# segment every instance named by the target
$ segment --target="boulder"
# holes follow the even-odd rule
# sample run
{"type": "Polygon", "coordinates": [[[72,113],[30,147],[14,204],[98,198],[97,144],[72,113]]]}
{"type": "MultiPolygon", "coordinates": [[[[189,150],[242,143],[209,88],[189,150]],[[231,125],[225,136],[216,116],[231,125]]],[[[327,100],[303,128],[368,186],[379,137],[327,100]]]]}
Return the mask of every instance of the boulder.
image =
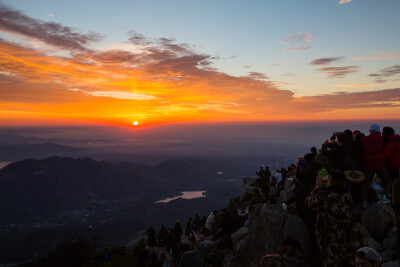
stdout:
{"type": "Polygon", "coordinates": [[[218,243],[217,241],[205,240],[196,244],[196,245],[194,249],[199,255],[202,260],[203,263],[206,262],[206,259],[208,255],[210,255],[211,252],[219,250],[217,248],[218,243]]]}
{"type": "Polygon", "coordinates": [[[382,243],[385,238],[387,233],[391,229],[394,224],[396,220],[394,211],[390,204],[375,204],[366,208],[361,215],[361,219],[362,223],[367,230],[378,242],[382,243]]]}
{"type": "Polygon", "coordinates": [[[386,250],[396,250],[397,246],[397,232],[398,230],[396,226],[393,226],[388,232],[385,239],[383,241],[383,248],[386,250]]]}
{"type": "Polygon", "coordinates": [[[289,178],[285,180],[284,185],[284,190],[281,191],[277,200],[277,203],[281,204],[287,201],[293,194],[294,185],[293,180],[292,178],[289,178]]]}
{"type": "Polygon", "coordinates": [[[384,262],[388,262],[396,258],[396,252],[393,250],[387,250],[380,253],[380,254],[382,258],[383,263],[384,262]]]}
{"type": "Polygon", "coordinates": [[[231,238],[234,249],[238,246],[237,245],[243,238],[247,236],[249,232],[248,229],[243,226],[235,232],[231,234],[231,238]]]}
{"type": "Polygon", "coordinates": [[[238,209],[239,209],[240,205],[240,196],[233,198],[230,199],[228,203],[227,210],[232,214],[236,214],[238,209]]]}
{"type": "Polygon", "coordinates": [[[284,225],[283,232],[283,239],[290,237],[296,240],[300,243],[302,249],[308,253],[312,252],[311,251],[311,242],[309,234],[306,228],[306,226],[304,222],[299,216],[287,214],[287,217],[284,225]]]}
{"type": "Polygon", "coordinates": [[[246,178],[243,178],[243,182],[242,186],[243,186],[245,192],[252,194],[253,194],[253,190],[256,189],[261,189],[257,186],[253,186],[250,184],[253,184],[256,180],[256,179],[248,177],[244,177],[246,178]]]}
{"type": "Polygon", "coordinates": [[[358,226],[362,234],[366,240],[369,247],[370,247],[376,250],[377,251],[383,251],[383,248],[381,244],[374,239],[371,235],[366,229],[364,226],[359,223],[357,223],[358,226]]]}
{"type": "Polygon", "coordinates": [[[291,237],[298,241],[301,245],[303,250],[309,252],[311,248],[311,244],[305,224],[302,219],[297,216],[289,214],[283,210],[281,205],[277,204],[273,205],[255,205],[252,210],[251,219],[249,226],[249,235],[238,244],[237,249],[238,257],[234,257],[230,260],[234,261],[233,266],[256,266],[264,255],[269,254],[276,253],[278,246],[286,237],[291,237]]]}
{"type": "Polygon", "coordinates": [[[250,184],[253,184],[256,180],[256,179],[248,177],[244,177],[246,178],[243,178],[243,185],[244,191],[243,191],[239,201],[241,202],[250,200],[250,198],[254,195],[253,191],[255,190],[253,189],[258,189],[260,192],[261,190],[262,189],[257,186],[253,186],[250,184]]]}

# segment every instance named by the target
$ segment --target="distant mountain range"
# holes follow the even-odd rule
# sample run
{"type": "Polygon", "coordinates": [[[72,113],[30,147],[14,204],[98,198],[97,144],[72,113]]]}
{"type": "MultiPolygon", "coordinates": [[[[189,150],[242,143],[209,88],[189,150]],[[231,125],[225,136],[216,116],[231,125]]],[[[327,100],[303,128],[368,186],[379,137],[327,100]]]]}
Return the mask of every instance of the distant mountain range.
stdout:
{"type": "Polygon", "coordinates": [[[101,244],[120,244],[132,238],[135,232],[146,228],[151,225],[158,226],[162,223],[172,223],[177,219],[184,219],[197,213],[206,214],[212,209],[226,206],[227,200],[241,190],[240,181],[242,177],[240,166],[229,166],[215,161],[177,160],[169,160],[153,166],[149,166],[126,163],[113,164],[103,161],[96,161],[90,158],[73,158],[53,156],[45,159],[27,159],[10,164],[0,170],[0,239],[0,263],[11,262],[17,259],[29,259],[36,253],[42,254],[63,240],[75,237],[93,235],[99,236],[101,244]],[[198,190],[207,191],[207,198],[188,200],[178,199],[170,203],[156,204],[157,200],[179,195],[183,191],[195,191],[198,190]],[[225,169],[228,175],[216,174],[225,169]],[[231,179],[236,175],[238,179],[231,179]]]}
{"type": "Polygon", "coordinates": [[[36,144],[26,143],[18,143],[14,144],[2,143],[0,146],[0,161],[17,161],[22,160],[28,158],[33,158],[40,159],[55,155],[60,155],[69,156],[81,151],[81,149],[69,146],[61,145],[53,143],[40,143],[36,144]]]}

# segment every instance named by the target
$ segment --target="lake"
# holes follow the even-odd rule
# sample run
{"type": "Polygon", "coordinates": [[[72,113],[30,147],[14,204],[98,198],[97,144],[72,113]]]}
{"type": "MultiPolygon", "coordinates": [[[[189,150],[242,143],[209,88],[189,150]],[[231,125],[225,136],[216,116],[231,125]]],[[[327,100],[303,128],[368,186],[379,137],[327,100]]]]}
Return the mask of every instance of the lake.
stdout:
{"type": "Polygon", "coordinates": [[[4,168],[6,166],[11,163],[13,162],[0,162],[0,169],[4,168]]]}
{"type": "Polygon", "coordinates": [[[171,201],[175,200],[179,198],[188,199],[192,199],[196,198],[205,197],[205,192],[207,191],[188,191],[184,192],[180,192],[183,194],[178,196],[168,198],[161,200],[160,200],[154,203],[167,203],[171,201]]]}

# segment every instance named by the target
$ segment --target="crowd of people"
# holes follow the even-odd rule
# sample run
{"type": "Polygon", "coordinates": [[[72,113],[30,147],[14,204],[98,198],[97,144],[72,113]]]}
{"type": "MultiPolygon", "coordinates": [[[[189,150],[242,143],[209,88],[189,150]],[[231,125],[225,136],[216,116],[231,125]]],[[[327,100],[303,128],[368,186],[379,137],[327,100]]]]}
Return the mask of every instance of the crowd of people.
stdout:
{"type": "Polygon", "coordinates": [[[183,265],[182,260],[185,253],[191,253],[191,259],[184,262],[196,262],[200,264],[200,259],[192,249],[197,243],[206,239],[217,240],[225,247],[232,248],[231,233],[244,225],[248,227],[254,205],[259,203],[276,204],[280,194],[284,188],[286,179],[291,179],[295,185],[292,196],[282,204],[283,210],[295,202],[295,213],[304,220],[310,236],[314,254],[306,256],[296,240],[285,240],[278,250],[278,254],[268,255],[261,260],[258,266],[357,266],[375,266],[379,266],[381,262],[380,254],[369,247],[350,212],[352,205],[368,206],[377,203],[389,203],[393,200],[398,219],[399,202],[398,193],[400,182],[399,176],[400,158],[400,138],[391,127],[384,127],[381,134],[379,125],[372,124],[368,136],[358,130],[347,130],[336,132],[318,148],[312,147],[310,152],[299,158],[298,163],[271,172],[268,166],[260,168],[256,173],[258,177],[251,185],[257,188],[250,194],[240,197],[239,211],[226,210],[213,210],[208,216],[189,218],[184,233],[178,220],[173,229],[167,229],[162,225],[157,235],[153,228],[147,229],[148,241],[138,245],[137,252],[141,259],[140,266],[196,266],[193,264],[183,265]],[[165,249],[157,256],[151,247],[161,247],[165,249]],[[171,254],[171,260],[166,259],[164,250],[171,254]],[[187,239],[187,243],[182,243],[182,236],[187,239]],[[294,260],[297,265],[287,265],[294,260]],[[272,265],[279,261],[280,265],[272,265]],[[244,202],[247,207],[241,207],[244,202]]]}
{"type": "MultiPolygon", "coordinates": [[[[180,221],[177,221],[172,229],[166,228],[163,224],[157,234],[153,227],[147,228],[147,240],[142,240],[134,249],[134,254],[138,258],[139,266],[148,267],[153,266],[172,267],[176,266],[183,267],[189,267],[203,266],[203,263],[198,254],[193,249],[200,241],[208,240],[219,241],[219,245],[222,247],[232,248],[231,235],[234,231],[244,225],[244,219],[238,215],[234,216],[225,208],[220,210],[214,210],[207,216],[200,217],[197,213],[194,218],[189,217],[185,229],[182,229],[180,221]],[[168,258],[164,256],[168,254],[168,258]]],[[[221,260],[215,255],[208,255],[206,261],[211,262],[221,260]]]]}
{"type": "MultiPolygon", "coordinates": [[[[287,170],[277,170],[278,175],[272,176],[267,168],[257,171],[260,188],[263,180],[260,175],[267,177],[271,186],[276,185],[275,197],[279,197],[280,190],[285,179],[295,178],[294,182],[296,186],[293,192],[293,196],[282,204],[284,210],[292,203],[296,203],[295,212],[304,220],[309,231],[313,247],[319,254],[313,256],[312,265],[304,266],[355,266],[356,252],[360,262],[371,259],[364,259],[360,256],[364,250],[364,255],[380,254],[368,247],[350,212],[351,206],[358,204],[364,207],[377,203],[391,203],[393,197],[393,203],[398,219],[399,201],[398,196],[399,192],[400,142],[400,136],[395,134],[393,127],[384,127],[381,134],[380,125],[372,124],[368,136],[358,130],[345,130],[341,132],[335,132],[332,137],[324,142],[318,151],[315,146],[303,157],[299,158],[297,165],[291,165],[287,170]],[[356,251],[363,248],[360,253],[356,251]]],[[[272,257],[265,257],[259,266],[271,266],[266,264],[272,257]]],[[[256,192],[253,199],[260,199],[256,192]]]]}

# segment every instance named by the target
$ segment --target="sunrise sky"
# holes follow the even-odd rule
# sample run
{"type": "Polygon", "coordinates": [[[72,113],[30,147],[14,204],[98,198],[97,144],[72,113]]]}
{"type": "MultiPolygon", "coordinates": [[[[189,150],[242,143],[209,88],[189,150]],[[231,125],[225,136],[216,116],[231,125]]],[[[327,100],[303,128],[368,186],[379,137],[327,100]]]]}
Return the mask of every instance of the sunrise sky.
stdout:
{"type": "Polygon", "coordinates": [[[0,0],[0,126],[95,124],[142,125],[195,122],[244,122],[337,119],[400,119],[400,1],[396,0],[263,0],[255,1],[233,0],[170,1],[160,0],[116,0],[112,1],[86,0],[0,0]]]}

